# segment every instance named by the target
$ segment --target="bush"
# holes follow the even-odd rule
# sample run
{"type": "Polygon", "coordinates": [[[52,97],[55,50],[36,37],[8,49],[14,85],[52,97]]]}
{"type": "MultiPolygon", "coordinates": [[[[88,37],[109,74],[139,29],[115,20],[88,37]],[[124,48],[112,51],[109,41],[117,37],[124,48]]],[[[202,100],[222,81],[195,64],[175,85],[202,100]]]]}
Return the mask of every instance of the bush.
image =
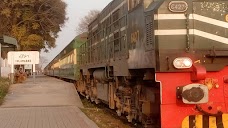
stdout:
{"type": "Polygon", "coordinates": [[[0,76],[0,104],[2,104],[3,100],[7,93],[9,88],[9,82],[10,84],[9,79],[5,78],[1,78],[0,76]]]}

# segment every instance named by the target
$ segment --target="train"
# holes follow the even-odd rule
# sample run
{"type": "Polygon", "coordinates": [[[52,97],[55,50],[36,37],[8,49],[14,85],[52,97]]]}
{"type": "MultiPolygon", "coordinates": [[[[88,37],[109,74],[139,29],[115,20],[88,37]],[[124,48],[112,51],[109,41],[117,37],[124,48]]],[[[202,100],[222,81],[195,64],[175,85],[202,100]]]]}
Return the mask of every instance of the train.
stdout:
{"type": "Polygon", "coordinates": [[[95,103],[104,103],[108,105],[110,109],[114,109],[119,116],[125,115],[129,122],[136,121],[141,122],[145,128],[151,128],[228,128],[228,0],[112,0],[88,26],[88,32],[84,41],[71,41],[77,45],[69,50],[65,49],[44,69],[47,75],[53,76],[57,73],[59,78],[66,78],[71,75],[71,80],[75,82],[75,86],[78,92],[95,103]],[[69,61],[69,55],[72,55],[73,61],[69,61]],[[67,70],[70,74],[66,74],[67,70]]]}
{"type": "Polygon", "coordinates": [[[77,36],[59,53],[58,54],[44,69],[44,74],[58,78],[62,79],[63,80],[67,80],[70,82],[75,82],[78,78],[79,74],[79,70],[77,62],[77,53],[79,48],[87,39],[87,33],[83,33],[77,36]]]}

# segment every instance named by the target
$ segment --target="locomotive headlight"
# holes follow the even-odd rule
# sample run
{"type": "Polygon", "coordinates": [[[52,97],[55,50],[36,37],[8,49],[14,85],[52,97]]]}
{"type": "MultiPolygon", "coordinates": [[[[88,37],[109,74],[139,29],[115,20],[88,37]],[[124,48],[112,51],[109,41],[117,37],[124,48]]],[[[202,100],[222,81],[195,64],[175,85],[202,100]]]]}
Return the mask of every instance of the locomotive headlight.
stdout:
{"type": "Polygon", "coordinates": [[[192,60],[190,58],[186,57],[179,57],[181,58],[176,58],[173,62],[174,67],[178,69],[184,69],[191,68],[192,64],[192,60]]]}

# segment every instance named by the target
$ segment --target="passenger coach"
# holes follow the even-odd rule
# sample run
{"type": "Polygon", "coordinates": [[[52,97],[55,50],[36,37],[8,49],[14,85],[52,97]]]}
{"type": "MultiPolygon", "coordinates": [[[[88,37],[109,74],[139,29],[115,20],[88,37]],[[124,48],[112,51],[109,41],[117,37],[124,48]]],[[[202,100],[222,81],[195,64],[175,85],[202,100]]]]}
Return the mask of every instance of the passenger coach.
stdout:
{"type": "Polygon", "coordinates": [[[75,37],[60,53],[46,66],[44,70],[46,75],[52,76],[70,81],[76,81],[76,78],[77,80],[79,73],[78,75],[79,70],[77,62],[77,54],[79,51],[79,47],[85,42],[87,38],[87,36],[86,32],[75,37]]]}

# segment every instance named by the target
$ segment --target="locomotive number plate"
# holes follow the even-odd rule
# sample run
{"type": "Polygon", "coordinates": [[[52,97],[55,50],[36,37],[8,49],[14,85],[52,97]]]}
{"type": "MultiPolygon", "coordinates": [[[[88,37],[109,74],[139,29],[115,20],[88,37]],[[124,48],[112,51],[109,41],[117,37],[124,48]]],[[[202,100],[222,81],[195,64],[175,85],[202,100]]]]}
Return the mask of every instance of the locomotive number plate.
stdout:
{"type": "Polygon", "coordinates": [[[188,4],[184,1],[171,1],[169,4],[169,10],[172,12],[183,12],[187,11],[188,7],[188,4]]]}
{"type": "Polygon", "coordinates": [[[228,22],[228,13],[225,17],[226,22],[228,22]]]}

